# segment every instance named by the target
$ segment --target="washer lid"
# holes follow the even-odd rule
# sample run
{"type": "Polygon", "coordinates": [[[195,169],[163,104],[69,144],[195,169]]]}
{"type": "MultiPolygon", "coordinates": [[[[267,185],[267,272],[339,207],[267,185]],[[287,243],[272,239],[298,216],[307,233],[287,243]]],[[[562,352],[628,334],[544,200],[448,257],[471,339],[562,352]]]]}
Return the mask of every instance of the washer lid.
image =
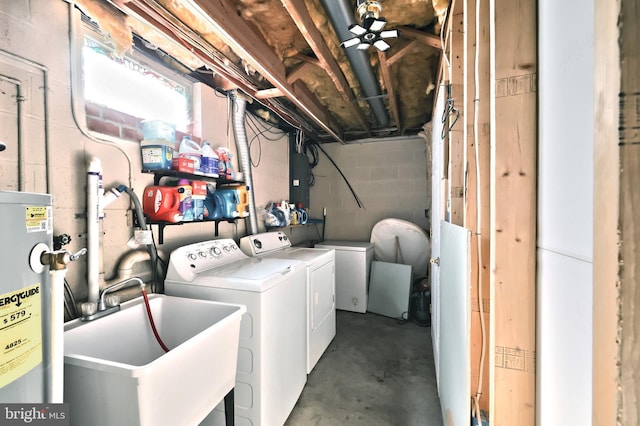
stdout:
{"type": "Polygon", "coordinates": [[[355,251],[364,251],[368,250],[373,249],[374,244],[372,242],[354,241],[348,241],[328,240],[317,244],[315,244],[315,248],[334,249],[338,250],[355,251]]]}
{"type": "Polygon", "coordinates": [[[307,267],[304,263],[295,260],[283,259],[274,259],[263,257],[257,257],[255,258],[249,258],[230,263],[219,267],[215,267],[201,272],[196,277],[191,284],[195,285],[219,288],[225,288],[261,292],[273,287],[283,282],[298,269],[307,267]]]}
{"type": "Polygon", "coordinates": [[[430,254],[430,242],[427,233],[421,228],[413,223],[399,219],[390,218],[382,220],[374,225],[371,235],[371,242],[375,243],[374,252],[374,259],[379,261],[393,263],[398,263],[413,266],[413,277],[421,277],[426,275],[429,264],[430,254]],[[398,242],[396,247],[396,237],[398,242]]]}

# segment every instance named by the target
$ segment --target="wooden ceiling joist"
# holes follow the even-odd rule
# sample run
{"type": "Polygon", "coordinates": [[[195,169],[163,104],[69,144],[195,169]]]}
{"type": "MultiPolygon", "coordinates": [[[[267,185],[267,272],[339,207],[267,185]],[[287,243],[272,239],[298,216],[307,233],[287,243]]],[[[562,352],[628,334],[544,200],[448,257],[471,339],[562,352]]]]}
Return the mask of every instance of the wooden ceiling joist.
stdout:
{"type": "Polygon", "coordinates": [[[365,129],[368,135],[371,136],[371,129],[361,109],[355,101],[355,96],[336,60],[326,44],[322,35],[315,25],[309,13],[303,0],[281,0],[283,5],[290,15],[292,19],[318,59],[319,63],[333,82],[335,86],[347,105],[354,105],[353,111],[359,124],[365,129]]]}
{"type": "Polygon", "coordinates": [[[398,61],[412,50],[420,43],[416,40],[411,40],[392,55],[386,58],[386,62],[389,67],[398,61]]]}
{"type": "Polygon", "coordinates": [[[279,89],[275,88],[270,88],[272,89],[268,89],[260,90],[255,92],[254,97],[257,99],[269,99],[277,97],[282,97],[283,93],[279,89]]]}
{"type": "MultiPolygon", "coordinates": [[[[285,96],[306,115],[338,142],[344,143],[342,129],[333,118],[331,113],[324,108],[312,92],[300,88],[300,82],[293,84],[288,82],[284,65],[274,51],[259,34],[244,22],[237,14],[233,5],[230,0],[185,0],[181,4],[206,21],[213,33],[227,44],[235,53],[241,57],[285,96]]],[[[160,7],[155,0],[132,0],[124,4],[125,8],[143,10],[151,6],[155,8],[160,7]]],[[[166,30],[167,35],[176,38],[182,43],[191,42],[173,34],[170,30],[166,30]]],[[[252,94],[256,93],[255,87],[247,91],[247,84],[238,86],[248,93],[252,94]]],[[[166,22],[154,22],[153,25],[165,26],[166,22]]],[[[225,75],[224,70],[215,68],[215,71],[225,75]]]]}
{"type": "Polygon", "coordinates": [[[441,41],[439,36],[421,31],[409,27],[403,26],[398,27],[402,36],[413,39],[417,40],[429,46],[439,49],[441,49],[442,45],[441,41]]]}
{"type": "Polygon", "coordinates": [[[389,71],[389,67],[387,63],[386,53],[378,50],[378,56],[380,65],[380,69],[383,81],[386,87],[389,101],[389,107],[396,124],[399,133],[401,133],[402,127],[400,120],[399,114],[399,110],[397,101],[389,71]]]}
{"type": "Polygon", "coordinates": [[[317,66],[313,64],[308,62],[302,62],[289,73],[287,77],[287,81],[291,84],[298,80],[310,70],[308,69],[317,66]]]}

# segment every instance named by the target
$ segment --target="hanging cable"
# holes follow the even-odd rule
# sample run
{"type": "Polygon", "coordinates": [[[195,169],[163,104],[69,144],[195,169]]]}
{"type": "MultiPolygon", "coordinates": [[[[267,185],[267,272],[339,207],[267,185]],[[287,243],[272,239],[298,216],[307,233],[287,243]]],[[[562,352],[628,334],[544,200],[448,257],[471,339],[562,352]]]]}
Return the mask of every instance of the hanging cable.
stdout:
{"type": "Polygon", "coordinates": [[[324,154],[329,160],[340,174],[350,190],[359,207],[360,208],[365,209],[361,201],[357,195],[355,191],[347,179],[338,166],[334,161],[323,148],[319,144],[315,144],[319,150],[323,152],[324,154]]]}
{"type": "Polygon", "coordinates": [[[476,180],[476,231],[477,252],[478,294],[477,294],[480,319],[481,337],[481,350],[479,370],[478,386],[474,399],[475,413],[478,426],[482,426],[480,408],[480,400],[482,395],[483,385],[484,363],[486,352],[486,336],[484,310],[482,299],[483,295],[482,250],[482,213],[481,180],[479,150],[479,138],[478,134],[479,126],[479,108],[480,104],[479,75],[480,29],[480,6],[481,0],[475,0],[476,4],[475,27],[474,89],[474,120],[473,124],[476,180]]]}

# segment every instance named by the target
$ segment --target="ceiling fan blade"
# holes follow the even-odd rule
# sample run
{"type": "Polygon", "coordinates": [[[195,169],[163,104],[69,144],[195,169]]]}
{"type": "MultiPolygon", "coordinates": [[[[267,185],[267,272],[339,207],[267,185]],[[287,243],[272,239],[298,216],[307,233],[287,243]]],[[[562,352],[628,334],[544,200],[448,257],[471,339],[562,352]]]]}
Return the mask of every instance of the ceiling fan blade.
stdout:
{"type": "Polygon", "coordinates": [[[390,47],[390,45],[386,42],[383,40],[377,40],[373,45],[381,51],[385,51],[389,49],[390,47]]]}
{"type": "Polygon", "coordinates": [[[399,33],[397,29],[393,29],[395,30],[388,30],[380,32],[380,37],[383,38],[397,38],[399,35],[399,33]]]}
{"type": "Polygon", "coordinates": [[[349,39],[342,42],[343,47],[346,48],[347,48],[360,44],[360,39],[356,37],[349,39]]]}
{"type": "Polygon", "coordinates": [[[354,34],[359,36],[367,32],[367,29],[357,24],[353,24],[348,27],[348,29],[349,31],[354,34]]]}

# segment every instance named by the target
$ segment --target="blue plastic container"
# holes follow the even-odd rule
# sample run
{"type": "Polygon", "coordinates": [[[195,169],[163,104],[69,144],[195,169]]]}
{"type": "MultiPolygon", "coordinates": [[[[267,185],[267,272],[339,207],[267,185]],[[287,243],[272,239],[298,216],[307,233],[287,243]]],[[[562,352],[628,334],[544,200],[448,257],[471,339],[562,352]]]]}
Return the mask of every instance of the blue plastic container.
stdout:
{"type": "Polygon", "coordinates": [[[174,155],[174,143],[163,140],[143,140],[140,144],[143,170],[170,170],[172,166],[172,162],[174,155]]]}

